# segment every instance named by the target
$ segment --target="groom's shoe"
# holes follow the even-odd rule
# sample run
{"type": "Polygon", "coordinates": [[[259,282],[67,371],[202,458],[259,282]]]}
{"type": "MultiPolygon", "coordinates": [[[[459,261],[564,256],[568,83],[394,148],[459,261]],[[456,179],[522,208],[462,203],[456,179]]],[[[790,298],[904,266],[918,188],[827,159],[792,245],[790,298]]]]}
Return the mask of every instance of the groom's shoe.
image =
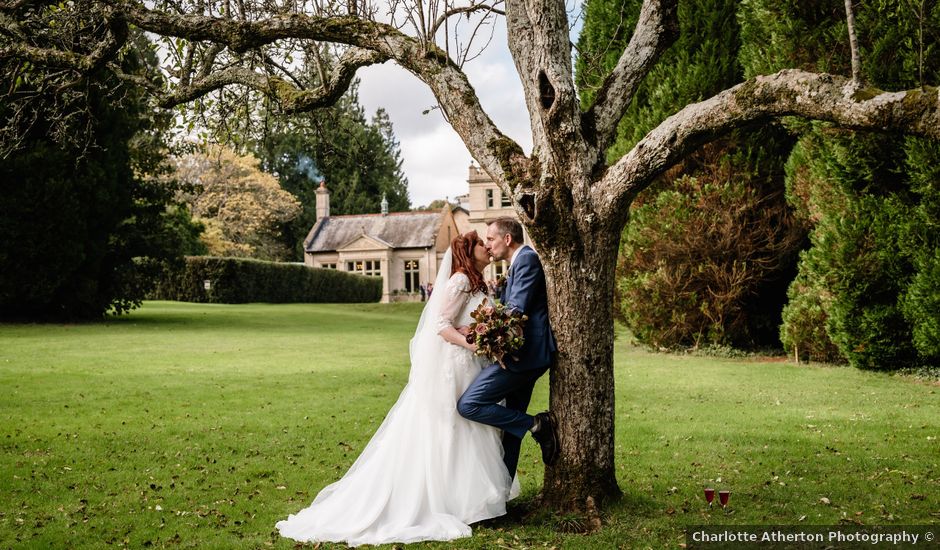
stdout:
{"type": "Polygon", "coordinates": [[[550,412],[542,412],[535,415],[538,428],[532,432],[532,436],[540,446],[542,455],[543,462],[547,465],[551,465],[557,460],[560,450],[558,442],[556,423],[550,412]]]}

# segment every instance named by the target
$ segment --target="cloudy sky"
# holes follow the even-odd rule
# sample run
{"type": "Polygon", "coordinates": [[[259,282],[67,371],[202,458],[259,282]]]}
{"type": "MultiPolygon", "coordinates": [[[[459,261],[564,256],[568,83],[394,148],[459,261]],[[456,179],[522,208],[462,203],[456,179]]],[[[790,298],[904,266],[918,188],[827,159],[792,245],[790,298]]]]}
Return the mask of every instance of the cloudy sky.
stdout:
{"type": "MultiPolygon", "coordinates": [[[[357,73],[361,80],[359,91],[360,101],[370,117],[378,107],[384,107],[388,113],[399,141],[403,160],[403,170],[409,182],[410,198],[413,206],[425,205],[436,199],[450,198],[467,193],[468,168],[472,158],[462,141],[436,109],[425,115],[421,113],[436,104],[427,86],[399,66],[390,62],[382,65],[363,68],[357,73]]],[[[502,132],[517,141],[528,154],[531,150],[531,137],[522,88],[506,44],[506,34],[504,22],[500,17],[496,23],[494,39],[481,56],[468,62],[464,67],[483,107],[502,132]]],[[[571,35],[576,39],[577,28],[571,35]]]]}

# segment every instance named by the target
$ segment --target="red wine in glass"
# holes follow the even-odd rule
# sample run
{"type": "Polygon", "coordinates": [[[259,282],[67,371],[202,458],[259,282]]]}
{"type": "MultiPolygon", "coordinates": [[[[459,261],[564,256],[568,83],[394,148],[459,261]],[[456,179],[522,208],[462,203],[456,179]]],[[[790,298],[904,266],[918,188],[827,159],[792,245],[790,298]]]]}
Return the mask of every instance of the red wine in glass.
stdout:
{"type": "Polygon", "coordinates": [[[704,495],[707,502],[709,506],[710,507],[714,498],[715,492],[716,491],[712,488],[705,488],[704,491],[704,495]]]}
{"type": "Polygon", "coordinates": [[[719,502],[723,508],[727,506],[730,496],[730,490],[720,490],[719,493],[719,502]]]}

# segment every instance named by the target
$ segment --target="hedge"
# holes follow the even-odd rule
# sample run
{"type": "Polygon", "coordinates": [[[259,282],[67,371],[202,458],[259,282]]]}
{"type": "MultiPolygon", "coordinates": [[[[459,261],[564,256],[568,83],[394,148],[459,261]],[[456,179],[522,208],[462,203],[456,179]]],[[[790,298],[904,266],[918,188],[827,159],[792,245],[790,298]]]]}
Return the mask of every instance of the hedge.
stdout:
{"type": "Polygon", "coordinates": [[[276,303],[317,302],[346,303],[379,301],[382,293],[382,279],[326,269],[314,268],[299,264],[278,263],[251,259],[201,256],[185,257],[185,266],[169,273],[157,284],[151,299],[209,303],[237,303],[260,302],[276,303]]]}

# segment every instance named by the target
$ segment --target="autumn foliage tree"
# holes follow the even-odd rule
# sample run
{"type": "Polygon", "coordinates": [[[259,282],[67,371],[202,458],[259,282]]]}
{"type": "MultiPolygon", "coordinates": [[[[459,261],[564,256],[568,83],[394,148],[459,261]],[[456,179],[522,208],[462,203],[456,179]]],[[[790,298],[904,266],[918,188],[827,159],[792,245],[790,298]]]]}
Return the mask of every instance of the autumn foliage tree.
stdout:
{"type": "MultiPolygon", "coordinates": [[[[456,4],[445,1],[390,3],[387,9],[370,2],[329,3],[245,1],[228,10],[227,3],[208,0],[140,3],[127,0],[84,0],[117,26],[129,24],[166,38],[181,53],[168,87],[152,87],[164,105],[178,105],[234,85],[271,96],[287,113],[310,110],[337,100],[351,81],[357,68],[392,60],[429,86],[440,109],[479,164],[509,198],[540,252],[546,273],[551,319],[560,352],[551,375],[550,405],[559,419],[561,458],[545,470],[542,503],[556,509],[584,509],[620,494],[614,465],[613,286],[619,241],[635,197],[667,169],[706,141],[756,121],[789,115],[828,120],[840,125],[940,137],[940,106],[935,88],[890,92],[872,88],[860,91],[843,76],[790,69],[752,78],[683,107],[648,132],[618,159],[607,158],[621,118],[634,100],[637,89],[678,34],[676,0],[644,0],[629,39],[589,103],[581,104],[574,81],[569,16],[562,0],[513,0],[456,4]],[[455,22],[498,16],[506,18],[506,40],[520,78],[531,125],[533,149],[528,154],[489,119],[462,67],[475,53],[465,48],[467,35],[455,34],[455,22]],[[283,59],[289,55],[316,64],[309,45],[322,43],[339,44],[343,52],[314,87],[295,77],[283,59]]],[[[7,38],[3,38],[2,54],[41,63],[93,63],[106,53],[70,52],[67,45],[35,49],[28,40],[7,38]]],[[[5,3],[1,11],[13,21],[26,6],[24,2],[5,3]]]]}
{"type": "Polygon", "coordinates": [[[207,227],[202,239],[211,255],[255,258],[269,260],[284,260],[291,252],[284,246],[281,233],[282,226],[297,216],[301,210],[300,202],[280,186],[276,177],[260,170],[260,160],[249,154],[241,155],[226,147],[209,145],[203,152],[194,153],[176,159],[174,177],[185,183],[190,191],[182,194],[182,200],[189,205],[194,217],[207,227]]]}

